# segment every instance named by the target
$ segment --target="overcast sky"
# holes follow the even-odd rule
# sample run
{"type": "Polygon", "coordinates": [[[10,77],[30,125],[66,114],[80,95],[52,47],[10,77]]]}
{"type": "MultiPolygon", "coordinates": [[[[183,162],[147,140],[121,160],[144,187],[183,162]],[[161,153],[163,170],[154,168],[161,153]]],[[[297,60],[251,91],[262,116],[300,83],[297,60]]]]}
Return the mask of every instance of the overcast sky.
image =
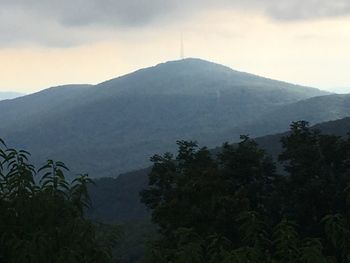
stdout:
{"type": "Polygon", "coordinates": [[[96,83],[145,67],[169,60],[180,59],[180,39],[183,34],[186,57],[196,57],[220,63],[236,69],[272,78],[321,88],[335,91],[350,92],[350,0],[166,0],[0,0],[0,90],[30,92],[56,85],[71,83],[96,83]]]}

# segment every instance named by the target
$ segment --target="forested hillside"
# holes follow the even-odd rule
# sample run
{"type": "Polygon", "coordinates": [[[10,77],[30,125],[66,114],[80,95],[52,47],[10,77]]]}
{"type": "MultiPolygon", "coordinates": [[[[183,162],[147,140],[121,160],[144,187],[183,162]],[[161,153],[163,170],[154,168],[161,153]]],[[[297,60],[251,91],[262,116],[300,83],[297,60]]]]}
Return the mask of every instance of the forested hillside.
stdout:
{"type": "Polygon", "coordinates": [[[249,124],[235,130],[229,131],[225,138],[230,137],[230,133],[236,133],[240,130],[242,134],[262,135],[274,131],[274,133],[283,132],[287,130],[290,123],[295,120],[307,120],[314,125],[322,122],[341,119],[350,116],[350,95],[346,94],[339,95],[335,95],[320,96],[281,106],[266,113],[264,115],[257,118],[249,124]]]}
{"type": "MultiPolygon", "coordinates": [[[[327,92],[264,78],[236,71],[220,65],[197,59],[186,59],[161,64],[132,73],[94,86],[84,85],[72,85],[53,88],[34,94],[9,101],[0,102],[0,135],[13,145],[32,151],[36,163],[48,157],[63,160],[70,166],[73,172],[86,171],[93,177],[115,176],[121,172],[126,172],[149,165],[148,158],[156,152],[175,151],[173,142],[180,139],[197,140],[201,143],[213,147],[225,140],[237,141],[243,128],[261,116],[282,106],[315,96],[326,95],[327,92]],[[94,163],[90,162],[92,156],[94,156],[94,163]],[[56,142],[53,147],[52,141],[56,142]]],[[[263,127],[245,130],[252,135],[269,134],[275,130],[265,130],[262,134],[263,127]]],[[[331,119],[337,117],[332,115],[331,119]]]]}

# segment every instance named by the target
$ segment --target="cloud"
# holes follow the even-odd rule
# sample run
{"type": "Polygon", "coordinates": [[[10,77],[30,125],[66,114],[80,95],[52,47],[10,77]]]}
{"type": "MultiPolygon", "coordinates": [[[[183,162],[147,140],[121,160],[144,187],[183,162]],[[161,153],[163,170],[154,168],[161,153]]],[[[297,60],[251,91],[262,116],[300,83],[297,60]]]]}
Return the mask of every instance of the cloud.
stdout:
{"type": "Polygon", "coordinates": [[[0,0],[0,5],[1,9],[24,10],[28,13],[42,18],[55,20],[66,26],[82,26],[94,24],[100,24],[126,26],[139,26],[150,22],[164,13],[168,15],[172,9],[176,9],[177,1],[151,0],[66,0],[38,0],[34,1],[22,0],[0,0]]]}
{"type": "Polygon", "coordinates": [[[344,0],[215,0],[37,0],[33,1],[23,0],[0,0],[0,46],[28,43],[32,43],[47,46],[68,46],[77,45],[98,39],[102,36],[106,36],[107,31],[120,30],[130,31],[150,27],[162,26],[169,21],[175,22],[185,20],[202,11],[209,12],[221,9],[241,10],[243,12],[259,12],[278,21],[294,21],[346,15],[350,14],[350,0],[344,0]]]}
{"type": "Polygon", "coordinates": [[[346,0],[282,0],[278,1],[275,1],[266,8],[266,13],[271,17],[275,19],[282,20],[300,20],[322,18],[327,17],[342,16],[350,14],[350,1],[346,0]]]}

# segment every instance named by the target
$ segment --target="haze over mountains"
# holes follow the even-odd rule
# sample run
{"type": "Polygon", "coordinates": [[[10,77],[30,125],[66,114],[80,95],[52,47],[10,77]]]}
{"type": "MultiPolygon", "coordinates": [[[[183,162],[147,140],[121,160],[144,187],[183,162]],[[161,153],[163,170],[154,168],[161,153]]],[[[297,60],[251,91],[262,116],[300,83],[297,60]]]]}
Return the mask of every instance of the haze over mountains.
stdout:
{"type": "Polygon", "coordinates": [[[149,157],[156,153],[174,150],[176,140],[197,140],[203,145],[213,147],[225,141],[236,141],[240,134],[249,134],[253,136],[259,136],[286,130],[291,121],[305,119],[314,123],[342,118],[350,115],[350,97],[346,95],[333,95],[328,92],[264,78],[236,71],[221,65],[197,59],[186,59],[161,64],[95,85],[71,85],[52,88],[13,100],[0,102],[0,136],[6,140],[9,145],[27,149],[36,157],[37,162],[52,158],[64,161],[76,172],[89,172],[93,177],[114,176],[120,173],[147,166],[149,157]]]}
{"type": "MultiPolygon", "coordinates": [[[[331,120],[335,120],[350,116],[350,94],[344,94],[340,95],[336,94],[330,94],[332,95],[319,96],[280,106],[269,111],[256,118],[248,124],[230,131],[232,133],[249,134],[255,136],[259,136],[268,134],[272,134],[285,131],[290,123],[293,121],[302,120],[306,120],[313,124],[331,120]]],[[[223,138],[229,138],[229,134],[225,134],[223,138]]]]}

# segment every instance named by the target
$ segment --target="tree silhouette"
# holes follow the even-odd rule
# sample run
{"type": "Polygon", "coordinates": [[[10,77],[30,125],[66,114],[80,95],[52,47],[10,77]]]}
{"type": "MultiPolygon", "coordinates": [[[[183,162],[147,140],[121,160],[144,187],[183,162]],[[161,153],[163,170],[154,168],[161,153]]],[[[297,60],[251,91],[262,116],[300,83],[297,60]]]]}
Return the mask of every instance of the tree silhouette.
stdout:
{"type": "MultiPolygon", "coordinates": [[[[350,261],[350,215],[348,211],[350,196],[350,139],[331,135],[326,135],[317,130],[310,128],[306,121],[292,122],[290,132],[281,139],[282,151],[278,159],[283,169],[281,175],[276,173],[276,166],[272,159],[260,148],[255,141],[244,135],[238,144],[232,145],[225,143],[215,156],[205,148],[199,148],[195,142],[178,142],[179,150],[176,156],[168,154],[161,156],[157,155],[152,158],[154,165],[149,177],[149,187],[141,192],[141,200],[151,210],[153,222],[159,225],[160,238],[152,244],[152,255],[157,255],[164,260],[158,262],[182,262],[187,257],[192,262],[216,262],[303,263],[330,262],[345,263],[350,261]]],[[[150,257],[148,262],[157,262],[157,257],[150,257]]]]}
{"type": "Polygon", "coordinates": [[[111,243],[105,244],[106,237],[99,236],[99,227],[83,217],[84,209],[90,206],[90,201],[87,189],[92,182],[86,174],[78,177],[70,183],[66,180],[64,172],[68,170],[64,163],[48,160],[44,166],[37,170],[30,162],[30,154],[22,150],[18,151],[7,147],[2,139],[0,150],[0,262],[13,263],[26,262],[30,263],[65,262],[73,263],[98,262],[111,262],[111,243]]]}

